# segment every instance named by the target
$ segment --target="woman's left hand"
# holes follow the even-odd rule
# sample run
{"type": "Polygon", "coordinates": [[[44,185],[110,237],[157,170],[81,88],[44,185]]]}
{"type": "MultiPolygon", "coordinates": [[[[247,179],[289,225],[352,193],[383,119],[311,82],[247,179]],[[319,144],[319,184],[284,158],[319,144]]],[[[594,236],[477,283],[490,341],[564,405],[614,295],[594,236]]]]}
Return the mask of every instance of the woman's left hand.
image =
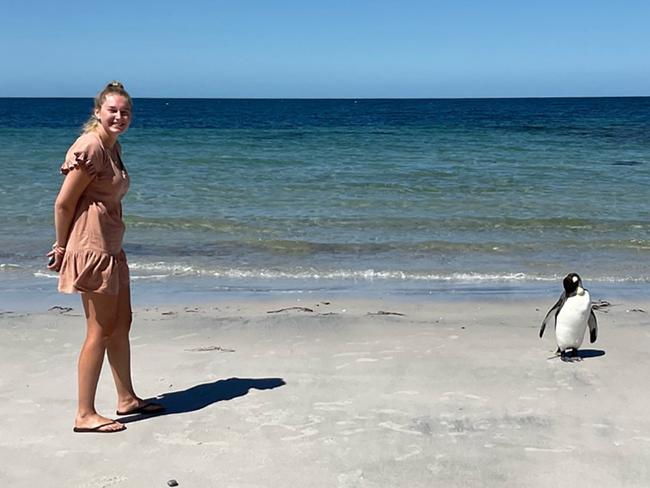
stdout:
{"type": "Polygon", "coordinates": [[[50,259],[48,263],[47,268],[52,271],[59,272],[62,264],[64,254],[56,252],[53,248],[46,256],[50,259]]]}

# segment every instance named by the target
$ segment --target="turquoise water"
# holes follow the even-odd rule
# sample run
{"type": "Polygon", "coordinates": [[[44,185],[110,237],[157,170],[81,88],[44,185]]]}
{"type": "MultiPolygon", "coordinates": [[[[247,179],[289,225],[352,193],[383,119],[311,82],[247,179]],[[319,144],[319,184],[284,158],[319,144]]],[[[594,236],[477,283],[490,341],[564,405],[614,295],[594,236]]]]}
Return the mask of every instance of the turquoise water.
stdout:
{"type": "MultiPolygon", "coordinates": [[[[122,139],[124,158],[133,182],[124,204],[127,229],[125,245],[136,286],[174,290],[178,287],[241,291],[374,288],[412,292],[465,288],[477,291],[557,287],[558,279],[570,271],[578,271],[587,282],[639,288],[650,283],[650,199],[650,98],[596,98],[590,99],[400,100],[135,100],[135,122],[122,139]]],[[[0,287],[42,291],[55,287],[54,276],[45,270],[43,255],[53,240],[52,204],[61,182],[58,166],[90,109],[91,101],[81,99],[0,99],[0,154],[4,176],[0,184],[0,287]]]]}

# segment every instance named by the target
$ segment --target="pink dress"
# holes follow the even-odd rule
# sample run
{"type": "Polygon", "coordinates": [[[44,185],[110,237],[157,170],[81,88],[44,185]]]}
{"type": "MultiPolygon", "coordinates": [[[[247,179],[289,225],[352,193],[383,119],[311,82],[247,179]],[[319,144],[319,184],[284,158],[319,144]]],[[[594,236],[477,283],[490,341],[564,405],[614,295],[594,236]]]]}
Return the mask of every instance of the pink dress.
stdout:
{"type": "Polygon", "coordinates": [[[66,175],[71,171],[86,171],[93,178],[78,200],[68,238],[60,272],[58,290],[63,293],[86,292],[109,294],[118,294],[121,288],[129,287],[129,272],[122,244],[125,227],[123,222],[121,201],[129,188],[129,177],[121,161],[119,142],[111,149],[105,148],[98,135],[93,132],[88,132],[80,136],[70,148],[61,167],[61,173],[66,175]]]}

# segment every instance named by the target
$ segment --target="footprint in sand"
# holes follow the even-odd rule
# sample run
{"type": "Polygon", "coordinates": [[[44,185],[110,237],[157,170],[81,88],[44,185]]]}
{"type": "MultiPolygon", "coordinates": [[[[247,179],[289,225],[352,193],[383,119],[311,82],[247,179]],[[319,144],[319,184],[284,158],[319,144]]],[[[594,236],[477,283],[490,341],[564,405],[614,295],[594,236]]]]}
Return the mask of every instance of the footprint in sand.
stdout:
{"type": "Polygon", "coordinates": [[[530,447],[526,447],[523,449],[527,452],[533,452],[556,453],[567,453],[571,452],[575,450],[575,446],[565,446],[567,447],[553,448],[544,448],[530,447]]]}
{"type": "Polygon", "coordinates": [[[306,428],[308,429],[303,429],[300,434],[293,436],[282,437],[281,440],[284,441],[293,441],[313,436],[319,433],[319,430],[310,428],[306,428]]]}
{"type": "Polygon", "coordinates": [[[356,352],[345,352],[334,354],[333,357],[338,357],[357,356],[365,356],[369,354],[369,351],[362,351],[358,352],[354,351],[356,352]]]}
{"type": "Polygon", "coordinates": [[[338,488],[357,488],[364,485],[364,481],[363,471],[359,470],[355,470],[347,473],[343,473],[339,474],[337,479],[338,483],[338,488]]]}
{"type": "Polygon", "coordinates": [[[128,478],[121,476],[104,476],[102,477],[95,478],[80,486],[79,488],[102,488],[111,486],[119,484],[124,482],[128,480],[128,478]]]}
{"type": "Polygon", "coordinates": [[[318,402],[314,403],[314,409],[322,411],[345,411],[347,406],[351,405],[352,401],[341,401],[339,402],[318,402]]]}
{"type": "Polygon", "coordinates": [[[410,446],[408,447],[412,449],[409,452],[400,456],[395,457],[394,459],[399,462],[404,461],[410,458],[418,455],[422,453],[422,450],[420,449],[416,446],[410,446]]]}
{"type": "Polygon", "coordinates": [[[413,435],[419,435],[417,436],[423,435],[422,432],[411,430],[402,425],[390,421],[388,422],[383,422],[379,424],[379,426],[396,432],[408,434],[413,435]]]}

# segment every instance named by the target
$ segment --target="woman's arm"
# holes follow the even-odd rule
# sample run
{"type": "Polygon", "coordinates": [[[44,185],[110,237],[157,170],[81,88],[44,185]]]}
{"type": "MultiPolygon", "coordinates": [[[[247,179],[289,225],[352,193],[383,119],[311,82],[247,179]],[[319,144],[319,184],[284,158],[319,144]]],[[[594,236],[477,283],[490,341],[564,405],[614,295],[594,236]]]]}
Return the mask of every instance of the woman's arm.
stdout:
{"type": "Polygon", "coordinates": [[[56,238],[54,250],[47,255],[54,256],[54,262],[48,265],[48,268],[58,272],[60,269],[72,222],[78,201],[81,195],[93,178],[88,172],[81,170],[73,170],[68,173],[65,178],[54,205],[54,215],[56,238]]]}

